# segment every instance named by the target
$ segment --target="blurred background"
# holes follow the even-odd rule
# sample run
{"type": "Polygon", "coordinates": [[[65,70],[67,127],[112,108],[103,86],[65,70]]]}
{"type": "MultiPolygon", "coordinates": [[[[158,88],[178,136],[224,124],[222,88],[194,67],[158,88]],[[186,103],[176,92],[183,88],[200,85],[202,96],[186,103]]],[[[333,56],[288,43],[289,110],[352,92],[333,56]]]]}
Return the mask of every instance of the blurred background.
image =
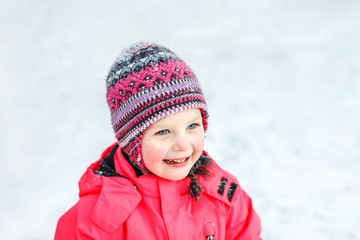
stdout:
{"type": "Polygon", "coordinates": [[[360,1],[315,0],[193,1],[125,1],[119,0],[81,1],[0,0],[0,161],[2,169],[0,176],[0,234],[2,239],[52,239],[58,218],[78,200],[77,181],[90,163],[98,159],[103,149],[115,141],[110,122],[110,114],[105,101],[105,77],[112,62],[124,47],[139,40],[153,41],[169,47],[190,65],[201,82],[209,106],[210,118],[206,149],[220,165],[234,173],[245,190],[251,195],[255,207],[262,219],[263,238],[268,240],[339,239],[343,240],[360,239],[360,126],[360,1]]]}

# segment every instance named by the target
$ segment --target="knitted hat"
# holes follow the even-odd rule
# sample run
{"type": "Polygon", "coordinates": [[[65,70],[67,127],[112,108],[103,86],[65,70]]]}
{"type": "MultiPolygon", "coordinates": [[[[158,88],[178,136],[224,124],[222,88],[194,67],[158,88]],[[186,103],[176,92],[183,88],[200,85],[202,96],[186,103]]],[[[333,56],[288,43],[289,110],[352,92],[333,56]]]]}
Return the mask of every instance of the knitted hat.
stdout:
{"type": "Polygon", "coordinates": [[[160,119],[177,112],[188,109],[196,108],[200,108],[203,118],[203,125],[206,132],[208,119],[207,106],[203,94],[198,81],[189,66],[184,63],[177,55],[168,49],[154,43],[138,42],[123,50],[111,67],[106,79],[107,89],[107,102],[111,112],[111,121],[117,139],[124,152],[145,172],[149,172],[142,160],[141,153],[141,141],[145,130],[154,123],[160,119]]]}

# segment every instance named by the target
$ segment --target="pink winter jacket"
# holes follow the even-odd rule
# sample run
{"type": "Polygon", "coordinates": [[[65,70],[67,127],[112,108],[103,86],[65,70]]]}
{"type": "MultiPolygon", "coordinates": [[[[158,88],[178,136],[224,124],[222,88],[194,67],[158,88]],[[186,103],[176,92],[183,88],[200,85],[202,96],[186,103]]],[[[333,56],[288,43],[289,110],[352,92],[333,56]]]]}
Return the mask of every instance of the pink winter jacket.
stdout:
{"type": "Polygon", "coordinates": [[[186,192],[190,182],[188,178],[178,181],[171,181],[160,178],[154,175],[142,175],[137,177],[133,168],[122,155],[120,147],[115,151],[114,160],[116,172],[125,177],[117,176],[100,176],[93,172],[99,168],[100,163],[110,152],[114,144],[104,151],[100,159],[89,167],[79,181],[80,194],[80,200],[58,220],[55,236],[55,240],[90,239],[108,240],[123,239],[160,240],[164,239],[179,240],[201,239],[228,240],[236,239],[247,240],[260,240],[260,220],[252,206],[251,199],[240,187],[236,178],[215,164],[213,177],[205,179],[198,176],[198,182],[204,188],[199,201],[192,200],[186,192]]]}

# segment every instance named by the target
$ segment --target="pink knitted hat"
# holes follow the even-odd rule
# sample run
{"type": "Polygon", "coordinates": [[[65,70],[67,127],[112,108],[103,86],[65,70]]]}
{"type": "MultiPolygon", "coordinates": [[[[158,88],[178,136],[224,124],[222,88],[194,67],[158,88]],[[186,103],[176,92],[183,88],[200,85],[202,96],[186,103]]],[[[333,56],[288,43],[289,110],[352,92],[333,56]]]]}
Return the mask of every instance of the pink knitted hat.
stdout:
{"type": "Polygon", "coordinates": [[[144,131],[156,121],[169,115],[186,109],[199,108],[203,116],[203,125],[206,132],[208,119],[207,106],[197,78],[188,65],[181,60],[177,55],[168,49],[154,43],[138,42],[123,50],[114,63],[111,68],[106,79],[107,89],[106,99],[111,112],[111,121],[117,139],[124,152],[140,167],[143,172],[149,172],[141,158],[141,142],[144,131]]]}

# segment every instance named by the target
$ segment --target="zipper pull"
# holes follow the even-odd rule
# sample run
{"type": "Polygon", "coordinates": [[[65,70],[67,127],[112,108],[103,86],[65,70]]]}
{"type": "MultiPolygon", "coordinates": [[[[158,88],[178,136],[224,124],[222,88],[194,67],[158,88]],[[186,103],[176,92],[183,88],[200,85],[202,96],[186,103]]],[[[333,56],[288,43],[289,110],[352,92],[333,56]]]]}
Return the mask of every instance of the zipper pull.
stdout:
{"type": "Polygon", "coordinates": [[[208,221],[204,222],[203,230],[205,237],[206,235],[206,240],[214,240],[215,231],[213,222],[210,220],[206,220],[208,221]]]}

